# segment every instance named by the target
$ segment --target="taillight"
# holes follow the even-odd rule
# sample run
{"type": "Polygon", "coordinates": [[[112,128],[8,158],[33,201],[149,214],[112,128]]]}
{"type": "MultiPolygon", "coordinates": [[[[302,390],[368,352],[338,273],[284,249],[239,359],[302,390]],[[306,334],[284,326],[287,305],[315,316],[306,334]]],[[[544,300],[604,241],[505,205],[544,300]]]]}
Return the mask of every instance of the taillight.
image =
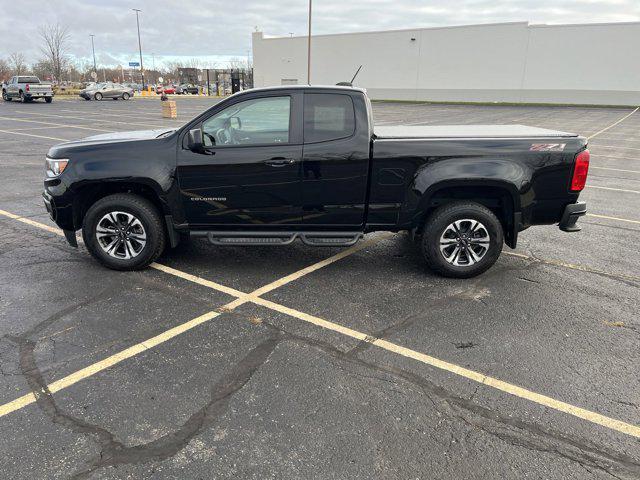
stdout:
{"type": "Polygon", "coordinates": [[[30,90],[30,85],[28,84],[27,83],[25,89],[28,93],[30,90]]]}
{"type": "Polygon", "coordinates": [[[586,182],[588,173],[590,158],[590,151],[585,149],[576,156],[571,183],[571,191],[581,191],[584,189],[586,182]]]}

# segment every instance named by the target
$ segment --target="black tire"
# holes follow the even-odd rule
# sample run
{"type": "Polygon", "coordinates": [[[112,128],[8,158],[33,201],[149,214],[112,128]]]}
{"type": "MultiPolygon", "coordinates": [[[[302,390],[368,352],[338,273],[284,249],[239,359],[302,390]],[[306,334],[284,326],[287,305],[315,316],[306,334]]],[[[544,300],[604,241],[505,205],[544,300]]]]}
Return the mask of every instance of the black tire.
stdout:
{"type": "Polygon", "coordinates": [[[52,103],[53,98],[51,97],[45,97],[45,102],[48,103],[52,103]]]}
{"type": "Polygon", "coordinates": [[[7,93],[4,89],[2,92],[2,97],[4,101],[8,102],[12,101],[12,99],[7,93]]]}
{"type": "Polygon", "coordinates": [[[130,96],[129,93],[125,92],[122,95],[122,99],[125,100],[129,100],[130,96]]]}
{"type": "Polygon", "coordinates": [[[27,100],[23,92],[21,91],[20,90],[19,95],[21,103],[26,103],[27,101],[27,100]]]}
{"type": "Polygon", "coordinates": [[[112,97],[112,100],[117,101],[118,99],[118,97],[112,97]]]}
{"type": "Polygon", "coordinates": [[[502,225],[492,211],[480,204],[469,201],[458,201],[441,206],[432,213],[425,223],[420,244],[422,254],[428,266],[434,271],[446,277],[459,278],[470,278],[481,274],[491,267],[497,260],[502,250],[504,239],[502,225]],[[462,221],[460,231],[454,227],[456,233],[452,236],[446,238],[447,243],[442,245],[445,250],[441,250],[441,240],[443,236],[453,232],[451,228],[456,221],[462,221]],[[481,223],[476,233],[469,233],[473,223],[464,220],[471,220],[481,223]],[[448,261],[445,254],[451,254],[448,261]],[[488,248],[485,240],[488,235],[488,248]],[[456,257],[456,247],[458,252],[456,257]],[[453,263],[457,261],[458,265],[453,263]]]}
{"type": "Polygon", "coordinates": [[[85,216],[83,222],[82,233],[84,242],[91,255],[103,265],[111,269],[125,271],[143,269],[156,260],[164,251],[166,243],[165,232],[159,212],[151,202],[144,198],[133,194],[124,193],[110,195],[99,200],[90,207],[85,216]],[[139,252],[130,258],[117,258],[106,252],[96,234],[96,230],[100,221],[111,212],[123,212],[133,216],[140,221],[143,228],[143,232],[146,236],[146,242],[139,252]]]}
{"type": "Polygon", "coordinates": [[[98,92],[94,94],[94,99],[97,101],[99,101],[103,99],[103,95],[99,92],[98,92]]]}

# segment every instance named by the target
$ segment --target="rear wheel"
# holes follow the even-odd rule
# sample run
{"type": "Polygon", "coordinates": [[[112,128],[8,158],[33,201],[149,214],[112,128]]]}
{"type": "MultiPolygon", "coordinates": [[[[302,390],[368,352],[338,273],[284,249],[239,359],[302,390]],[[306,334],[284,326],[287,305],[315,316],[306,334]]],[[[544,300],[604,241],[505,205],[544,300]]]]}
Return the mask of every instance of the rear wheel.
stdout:
{"type": "Polygon", "coordinates": [[[502,251],[503,243],[503,230],[500,222],[493,212],[482,205],[474,202],[464,202],[460,201],[444,205],[433,212],[425,224],[421,242],[421,250],[426,262],[431,269],[444,276],[456,278],[468,278],[476,276],[484,272],[494,264],[502,251]]]}
{"type": "Polygon", "coordinates": [[[95,92],[94,99],[98,101],[102,100],[103,96],[101,93],[97,92],[96,94],[95,92]]]}
{"type": "Polygon", "coordinates": [[[161,218],[157,210],[153,204],[144,198],[131,194],[114,194],[101,199],[91,206],[84,218],[82,231],[84,242],[92,256],[105,266],[115,270],[138,270],[146,267],[160,256],[164,249],[166,240],[161,218]]]}
{"type": "Polygon", "coordinates": [[[48,103],[52,103],[53,98],[51,97],[45,97],[45,102],[48,103]]]}

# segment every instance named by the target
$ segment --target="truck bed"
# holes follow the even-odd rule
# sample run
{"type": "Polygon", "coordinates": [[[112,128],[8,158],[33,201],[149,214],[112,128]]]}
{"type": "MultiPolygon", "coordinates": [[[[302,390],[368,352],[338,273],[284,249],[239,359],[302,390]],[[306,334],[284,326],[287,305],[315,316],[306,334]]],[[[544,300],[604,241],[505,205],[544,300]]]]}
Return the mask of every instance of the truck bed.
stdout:
{"type": "Polygon", "coordinates": [[[445,138],[530,138],[553,137],[577,137],[577,134],[521,125],[464,125],[408,126],[374,126],[374,138],[384,139],[445,138]]]}

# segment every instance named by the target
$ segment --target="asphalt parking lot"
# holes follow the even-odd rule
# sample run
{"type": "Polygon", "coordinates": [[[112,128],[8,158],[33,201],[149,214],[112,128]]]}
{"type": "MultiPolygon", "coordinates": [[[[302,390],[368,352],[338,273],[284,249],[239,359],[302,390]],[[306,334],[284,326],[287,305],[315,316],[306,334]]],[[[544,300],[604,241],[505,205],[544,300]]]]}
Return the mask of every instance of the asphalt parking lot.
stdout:
{"type": "Polygon", "coordinates": [[[406,235],[373,234],[350,249],[316,248],[296,244],[285,247],[216,247],[199,240],[167,252],[152,269],[124,274],[101,268],[83,248],[71,249],[47,217],[40,198],[45,153],[54,143],[100,133],[178,126],[214,103],[210,98],[178,98],[178,120],[162,119],[159,101],[146,99],[95,102],[55,99],[53,103],[0,103],[0,166],[4,175],[0,195],[0,432],[1,466],[4,478],[262,478],[640,478],[640,113],[631,108],[488,106],[374,103],[376,123],[423,124],[518,123],[580,133],[588,137],[592,156],[588,185],[581,197],[590,207],[579,234],[566,234],[553,227],[534,227],[521,234],[517,251],[507,249],[489,272],[466,282],[441,278],[426,270],[406,235]]]}

